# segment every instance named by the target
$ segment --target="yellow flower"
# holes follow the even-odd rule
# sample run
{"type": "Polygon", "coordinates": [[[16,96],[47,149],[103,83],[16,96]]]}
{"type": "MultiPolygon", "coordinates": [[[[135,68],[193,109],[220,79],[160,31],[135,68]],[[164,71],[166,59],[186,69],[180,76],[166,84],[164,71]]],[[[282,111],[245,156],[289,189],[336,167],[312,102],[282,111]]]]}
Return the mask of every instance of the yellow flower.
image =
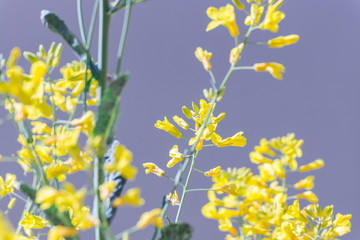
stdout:
{"type": "Polygon", "coordinates": [[[268,40],[268,44],[270,48],[281,48],[288,45],[294,44],[298,41],[299,37],[298,35],[294,34],[286,36],[280,36],[276,38],[268,40]]]}
{"type": "Polygon", "coordinates": [[[162,218],[159,217],[162,211],[163,210],[158,208],[150,211],[146,212],[141,215],[140,219],[137,223],[137,227],[140,229],[143,229],[147,227],[148,225],[153,224],[158,228],[162,228],[163,223],[162,218]]]}
{"type": "Polygon", "coordinates": [[[271,31],[273,32],[277,32],[278,30],[278,25],[281,20],[285,18],[285,14],[282,12],[276,10],[282,5],[283,1],[284,0],[279,0],[278,2],[273,5],[270,4],[267,9],[267,12],[263,21],[260,26],[261,29],[264,30],[266,29],[271,31]]]}
{"type": "Polygon", "coordinates": [[[5,181],[0,175],[0,196],[3,197],[9,193],[11,193],[13,192],[13,188],[16,187],[17,184],[16,179],[16,175],[7,173],[5,179],[5,181]]]}
{"type": "Polygon", "coordinates": [[[20,225],[25,229],[42,229],[50,224],[49,223],[46,219],[45,219],[40,216],[31,215],[29,212],[25,211],[24,214],[24,219],[19,222],[19,226],[20,225]]]}
{"type": "Polygon", "coordinates": [[[145,170],[146,174],[149,174],[151,172],[160,177],[164,174],[164,170],[160,169],[158,166],[153,163],[149,162],[145,163],[143,163],[143,167],[148,168],[145,170]]]}
{"type": "Polygon", "coordinates": [[[47,166],[45,171],[47,180],[49,180],[56,177],[60,182],[66,180],[66,174],[70,169],[71,168],[67,166],[62,163],[51,163],[51,164],[47,166]]]}
{"type": "Polygon", "coordinates": [[[246,17],[244,23],[246,24],[244,25],[248,25],[257,26],[259,23],[259,21],[264,10],[264,6],[260,6],[256,4],[252,4],[251,6],[250,15],[246,17]]]}
{"type": "Polygon", "coordinates": [[[9,202],[7,207],[9,208],[7,209],[12,209],[13,208],[15,204],[17,199],[13,197],[14,198],[11,198],[9,202]]]}
{"type": "Polygon", "coordinates": [[[186,130],[190,127],[189,126],[185,121],[185,120],[175,115],[173,118],[174,122],[176,122],[179,126],[185,130],[186,130]]]}
{"type": "Polygon", "coordinates": [[[9,222],[1,212],[0,213],[0,239],[3,240],[15,240],[15,234],[13,228],[9,222]]]}
{"type": "Polygon", "coordinates": [[[242,136],[243,132],[239,132],[237,133],[231,137],[229,137],[220,141],[216,144],[218,148],[219,147],[224,147],[231,146],[244,147],[246,144],[246,138],[242,136]]]}
{"type": "Polygon", "coordinates": [[[133,166],[130,165],[132,161],[132,153],[124,146],[119,144],[116,148],[115,155],[115,160],[113,163],[109,164],[105,164],[104,169],[109,172],[121,172],[122,176],[123,177],[129,180],[133,180],[135,177],[137,173],[137,168],[133,166]]]}
{"type": "Polygon", "coordinates": [[[212,53],[202,49],[201,47],[197,47],[196,52],[195,50],[195,55],[197,59],[201,62],[205,70],[207,71],[211,70],[211,66],[210,59],[212,55],[212,53]]]}
{"type": "Polygon", "coordinates": [[[238,233],[237,231],[233,226],[231,220],[228,218],[221,218],[223,219],[219,219],[219,230],[222,231],[227,231],[233,235],[235,235],[235,237],[238,233]]]}
{"type": "Polygon", "coordinates": [[[77,231],[75,228],[62,226],[63,225],[59,225],[52,227],[48,233],[48,240],[60,240],[64,238],[73,237],[77,235],[77,231]]]}
{"type": "Polygon", "coordinates": [[[301,199],[306,199],[310,202],[313,203],[317,203],[318,201],[318,199],[316,195],[311,191],[306,191],[304,192],[296,195],[296,198],[301,199]]]}
{"type": "Polygon", "coordinates": [[[131,188],[122,196],[117,198],[112,202],[112,206],[115,207],[117,207],[125,205],[136,206],[136,207],[141,206],[145,203],[145,201],[144,199],[140,197],[140,189],[138,188],[131,188]]]}
{"type": "Polygon", "coordinates": [[[170,202],[171,200],[171,202],[173,206],[178,205],[180,205],[180,200],[179,202],[178,196],[176,190],[175,190],[173,194],[171,193],[169,193],[166,197],[170,202]]]}
{"type": "Polygon", "coordinates": [[[282,79],[282,75],[281,73],[285,71],[285,67],[281,64],[273,62],[269,62],[267,63],[258,63],[254,64],[254,67],[255,71],[262,72],[266,71],[270,73],[273,77],[280,80],[282,79]]]}
{"type": "Polygon", "coordinates": [[[40,209],[45,210],[49,208],[54,204],[58,209],[59,211],[64,212],[70,208],[74,210],[74,215],[77,216],[80,212],[81,208],[83,205],[83,201],[86,195],[86,189],[81,189],[77,191],[75,189],[70,183],[66,183],[63,185],[63,189],[57,190],[49,186],[45,186],[40,189],[36,194],[35,202],[40,204],[40,209]]]}
{"type": "Polygon", "coordinates": [[[239,59],[240,61],[241,56],[240,55],[244,47],[244,45],[245,44],[241,43],[240,44],[232,49],[230,53],[229,62],[231,64],[236,63],[239,59]]]}
{"type": "Polygon", "coordinates": [[[324,161],[321,159],[316,159],[316,160],[306,165],[301,166],[299,167],[299,171],[302,172],[313,170],[315,170],[320,168],[324,166],[324,161]]]}
{"type": "Polygon", "coordinates": [[[236,196],[238,196],[239,195],[237,190],[237,186],[234,184],[227,184],[229,185],[225,185],[217,187],[214,188],[214,191],[219,192],[221,192],[229,194],[236,196]]]}
{"type": "Polygon", "coordinates": [[[114,189],[117,185],[117,183],[113,182],[105,182],[99,186],[100,198],[102,200],[103,200],[107,199],[114,190],[114,189]]]}
{"type": "Polygon", "coordinates": [[[207,177],[211,177],[209,176],[214,177],[218,177],[220,175],[221,167],[222,166],[218,166],[215,168],[211,169],[203,174],[207,177]]]}
{"type": "Polygon", "coordinates": [[[82,117],[78,119],[74,119],[71,121],[71,125],[74,126],[80,126],[81,130],[85,132],[85,134],[89,136],[93,131],[95,126],[95,114],[91,111],[87,111],[82,117]]]}
{"type": "Polygon", "coordinates": [[[162,121],[158,120],[156,124],[154,125],[155,127],[165,131],[171,134],[177,138],[180,138],[182,135],[182,133],[173,125],[168,121],[167,117],[164,117],[164,121],[162,121]]]}
{"type": "Polygon", "coordinates": [[[295,188],[298,189],[304,188],[308,190],[311,190],[314,186],[314,176],[310,176],[306,177],[307,178],[301,180],[294,185],[295,188]]]}
{"type": "Polygon", "coordinates": [[[239,33],[238,27],[236,23],[236,19],[233,6],[229,4],[228,3],[225,7],[221,7],[217,9],[213,7],[209,7],[206,12],[208,16],[212,21],[207,25],[206,31],[209,31],[221,25],[225,26],[229,31],[230,35],[233,37],[237,36],[239,33]]]}
{"type": "Polygon", "coordinates": [[[178,146],[176,145],[175,144],[171,150],[170,149],[169,156],[173,158],[167,163],[167,167],[170,168],[172,167],[177,163],[183,160],[183,154],[178,151],[178,146]]]}
{"type": "Polygon", "coordinates": [[[340,236],[342,236],[351,231],[351,224],[350,220],[352,217],[352,215],[351,214],[343,215],[339,213],[338,213],[335,218],[333,225],[326,234],[326,237],[333,238],[340,236]]]}

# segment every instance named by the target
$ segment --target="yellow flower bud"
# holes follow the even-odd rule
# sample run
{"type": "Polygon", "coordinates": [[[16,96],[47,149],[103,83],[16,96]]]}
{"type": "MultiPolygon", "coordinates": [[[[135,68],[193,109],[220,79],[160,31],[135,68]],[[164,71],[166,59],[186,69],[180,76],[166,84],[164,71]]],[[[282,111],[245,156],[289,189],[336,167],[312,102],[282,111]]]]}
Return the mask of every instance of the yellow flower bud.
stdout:
{"type": "Polygon", "coordinates": [[[315,170],[320,168],[324,166],[324,161],[321,159],[316,159],[316,160],[306,165],[301,166],[299,167],[299,171],[302,172],[313,170],[315,170]]]}

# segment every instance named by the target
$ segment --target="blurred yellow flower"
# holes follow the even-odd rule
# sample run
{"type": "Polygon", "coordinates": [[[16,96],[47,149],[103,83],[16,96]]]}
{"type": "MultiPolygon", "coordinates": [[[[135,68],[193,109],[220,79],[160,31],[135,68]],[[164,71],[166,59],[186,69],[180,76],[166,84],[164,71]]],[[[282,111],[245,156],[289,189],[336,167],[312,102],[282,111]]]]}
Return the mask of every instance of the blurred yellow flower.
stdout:
{"type": "Polygon", "coordinates": [[[298,41],[299,37],[298,35],[294,34],[286,36],[280,36],[276,38],[268,40],[268,44],[270,48],[281,48],[288,45],[294,44],[298,41]]]}
{"type": "Polygon", "coordinates": [[[220,175],[221,167],[222,166],[217,166],[216,168],[210,169],[211,170],[205,172],[204,175],[207,177],[218,177],[220,175]]]}
{"type": "Polygon", "coordinates": [[[159,217],[162,211],[162,209],[157,208],[150,211],[146,212],[141,215],[140,219],[137,223],[137,227],[140,229],[143,229],[147,227],[148,225],[153,224],[158,228],[162,228],[163,223],[163,219],[159,217]]]}
{"type": "Polygon", "coordinates": [[[197,59],[201,62],[203,66],[206,71],[210,71],[211,70],[211,66],[210,59],[212,55],[212,53],[202,49],[201,47],[197,47],[196,52],[195,50],[195,55],[197,59]]]}
{"type": "Polygon", "coordinates": [[[112,206],[115,207],[117,207],[127,205],[138,207],[138,206],[142,206],[145,202],[145,200],[144,199],[140,197],[140,188],[132,188],[128,190],[127,191],[123,196],[117,198],[112,202],[112,206]]]}
{"type": "Polygon", "coordinates": [[[299,167],[299,171],[302,172],[310,171],[311,170],[315,170],[320,168],[324,166],[325,165],[323,160],[321,159],[316,159],[315,161],[308,163],[310,164],[304,165],[299,167]]]}
{"type": "Polygon", "coordinates": [[[145,169],[145,173],[148,174],[151,172],[160,177],[164,174],[164,170],[163,170],[156,165],[156,164],[149,162],[145,163],[143,163],[143,167],[148,169],[145,169]]]}
{"type": "Polygon", "coordinates": [[[167,167],[170,168],[172,167],[177,163],[183,160],[183,154],[178,151],[178,146],[176,145],[174,145],[172,149],[169,152],[169,156],[173,158],[167,163],[167,167]]]}
{"type": "Polygon", "coordinates": [[[285,67],[281,64],[273,62],[269,62],[267,63],[258,63],[254,64],[254,67],[255,71],[262,72],[266,71],[270,73],[273,77],[280,80],[282,79],[282,75],[281,73],[285,71],[285,67]]]}

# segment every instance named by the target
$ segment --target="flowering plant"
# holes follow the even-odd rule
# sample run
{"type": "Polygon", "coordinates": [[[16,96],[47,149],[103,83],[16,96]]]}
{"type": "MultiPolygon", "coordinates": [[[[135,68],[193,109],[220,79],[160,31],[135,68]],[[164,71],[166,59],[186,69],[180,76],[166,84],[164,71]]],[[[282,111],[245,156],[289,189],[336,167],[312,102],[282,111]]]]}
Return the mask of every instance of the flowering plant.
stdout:
{"type": "Polygon", "coordinates": [[[249,0],[245,3],[237,0],[220,7],[209,7],[206,11],[209,21],[206,32],[222,26],[226,29],[235,45],[227,51],[229,55],[229,68],[222,81],[218,81],[212,71],[211,58],[217,57],[201,47],[196,48],[195,56],[209,76],[210,87],[203,90],[204,98],[182,107],[182,115],[174,115],[171,122],[167,117],[155,123],[155,127],[174,136],[178,142],[169,151],[170,160],[166,163],[166,168],[178,168],[175,178],[168,175],[163,166],[150,162],[143,163],[146,174],[152,173],[173,182],[173,189],[163,192],[166,196],[161,207],[143,213],[133,227],[115,233],[110,227],[118,208],[125,206],[140,206],[144,204],[139,188],[131,188],[123,193],[126,182],[134,180],[138,170],[132,163],[132,152],[119,142],[120,138],[116,134],[117,121],[120,115],[120,102],[122,94],[130,75],[122,72],[122,65],[132,7],[144,0],[97,0],[94,4],[94,10],[87,35],[82,15],[82,1],[78,0],[79,21],[81,37],[77,37],[69,26],[57,15],[45,10],[41,14],[42,23],[53,32],[63,38],[67,49],[71,49],[79,59],[60,67],[61,78],[54,77],[54,71],[59,67],[64,44],[52,43],[47,50],[42,44],[37,52],[24,52],[23,56],[32,65],[28,73],[18,64],[22,54],[19,48],[14,48],[7,58],[0,58],[0,93],[4,100],[4,106],[18,131],[21,148],[15,157],[2,156],[2,160],[19,163],[25,174],[29,173],[33,178],[32,185],[9,173],[0,178],[0,197],[10,196],[7,208],[0,216],[0,239],[40,239],[44,231],[48,239],[79,239],[81,231],[94,229],[94,239],[129,239],[131,234],[152,224],[156,227],[151,239],[190,239],[193,231],[191,224],[180,222],[182,211],[186,205],[187,195],[196,192],[207,193],[208,201],[201,209],[203,216],[218,221],[218,229],[225,232],[224,239],[302,239],[306,240],[335,239],[351,231],[350,214],[345,215],[338,213],[334,217],[333,206],[320,207],[316,194],[310,190],[314,187],[314,176],[310,175],[297,182],[290,182],[288,176],[296,172],[305,173],[325,166],[321,158],[308,163],[298,163],[302,155],[303,140],[295,138],[295,133],[271,139],[262,139],[249,155],[250,161],[258,166],[258,173],[240,165],[225,170],[220,166],[208,167],[200,158],[202,152],[209,148],[244,147],[247,143],[246,132],[236,130],[232,136],[221,137],[218,125],[223,123],[226,113],[215,113],[215,107],[226,94],[226,87],[234,72],[243,70],[269,73],[274,79],[282,80],[285,66],[276,62],[256,62],[249,66],[242,64],[245,50],[249,45],[264,45],[271,48],[280,48],[297,43],[299,35],[276,36],[265,42],[252,42],[250,35],[256,31],[268,31],[276,33],[285,15],[281,10],[284,0],[249,0]],[[108,62],[110,22],[113,15],[124,9],[124,18],[118,51],[115,74],[108,74],[108,62]],[[67,180],[68,175],[83,172],[94,179],[90,187],[78,189],[67,180]],[[12,210],[17,200],[23,201],[23,211],[15,231],[5,216],[12,210]],[[212,180],[212,187],[190,188],[191,176],[197,172],[212,180]],[[91,51],[92,41],[97,14],[99,14],[99,26],[98,57],[95,61],[91,51]],[[167,214],[170,204],[178,209],[174,219],[170,219],[167,214]],[[246,32],[239,26],[239,18],[242,14],[246,32]],[[93,199],[92,208],[85,203],[85,199],[93,199]],[[304,203],[299,199],[304,199],[311,204],[300,207],[304,203]]]}

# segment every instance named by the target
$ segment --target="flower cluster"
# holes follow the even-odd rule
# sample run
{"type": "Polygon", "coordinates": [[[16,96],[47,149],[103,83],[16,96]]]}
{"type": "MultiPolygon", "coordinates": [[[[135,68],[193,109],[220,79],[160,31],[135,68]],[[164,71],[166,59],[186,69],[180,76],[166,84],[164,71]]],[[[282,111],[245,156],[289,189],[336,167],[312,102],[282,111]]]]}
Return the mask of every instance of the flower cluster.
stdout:
{"type": "Polygon", "coordinates": [[[351,215],[344,215],[338,214],[333,222],[333,206],[328,206],[322,211],[319,205],[314,205],[318,200],[315,194],[310,190],[314,187],[314,176],[309,176],[293,184],[288,183],[288,172],[293,171],[304,172],[320,168],[325,164],[319,159],[298,168],[297,159],[302,156],[301,146],[304,140],[296,140],[294,134],[288,134],[287,136],[275,138],[268,140],[262,139],[259,146],[255,146],[254,151],[250,153],[250,159],[253,163],[258,164],[259,175],[252,173],[249,168],[230,168],[226,171],[221,171],[219,176],[213,177],[214,184],[208,194],[209,202],[202,208],[202,212],[205,217],[217,220],[219,224],[219,230],[228,232],[226,239],[246,239],[252,236],[262,236],[266,239],[316,239],[315,236],[321,236],[321,239],[334,239],[345,234],[350,231],[350,223],[351,215]],[[300,211],[299,199],[305,199],[311,203],[300,211]],[[293,195],[289,195],[290,188],[306,191],[293,195]],[[292,199],[297,199],[291,204],[287,203],[292,199]],[[226,193],[222,196],[217,196],[216,193],[226,193]],[[345,227],[340,229],[340,225],[345,227]]]}

